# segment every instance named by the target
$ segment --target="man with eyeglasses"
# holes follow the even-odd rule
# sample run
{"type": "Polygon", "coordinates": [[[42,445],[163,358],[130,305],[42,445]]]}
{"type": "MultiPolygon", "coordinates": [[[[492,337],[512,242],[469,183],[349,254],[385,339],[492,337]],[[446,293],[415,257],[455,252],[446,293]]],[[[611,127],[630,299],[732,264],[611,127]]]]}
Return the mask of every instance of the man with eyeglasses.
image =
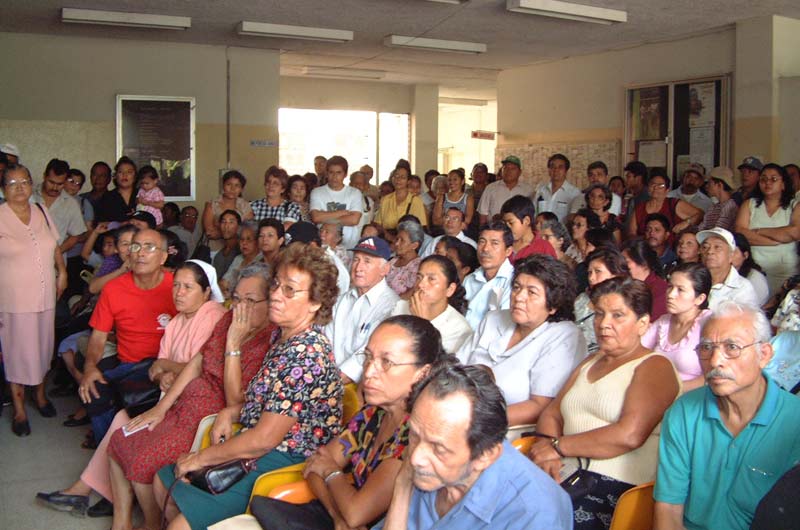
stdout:
{"type": "Polygon", "coordinates": [[[781,389],[763,371],[774,355],[770,342],[771,328],[765,316],[756,306],[731,302],[722,303],[704,326],[696,351],[708,385],[692,391],[677,400],[664,416],[661,428],[658,470],[654,493],[655,503],[654,530],[684,529],[691,530],[745,530],[749,528],[757,505],[780,477],[800,461],[800,398],[781,389]]]}
{"type": "Polygon", "coordinates": [[[444,234],[432,239],[423,249],[420,255],[423,258],[433,254],[438,243],[444,236],[450,236],[455,237],[464,243],[468,244],[477,250],[477,243],[472,239],[467,236],[464,232],[466,228],[465,215],[463,211],[455,207],[451,207],[445,213],[443,220],[443,224],[444,234]]]}
{"type": "Polygon", "coordinates": [[[758,297],[752,284],[748,279],[741,276],[733,265],[733,258],[736,246],[733,236],[729,231],[718,227],[707,230],[703,230],[696,235],[700,247],[700,253],[701,261],[711,273],[712,285],[708,300],[710,309],[714,311],[723,301],[732,301],[759,306],[758,297]]]}
{"type": "Polygon", "coordinates": [[[146,229],[137,232],[130,247],[130,271],[110,281],[104,286],[89,323],[92,331],[89,341],[83,376],[79,386],[79,396],[87,407],[96,441],[102,439],[107,431],[116,412],[114,403],[115,383],[133,371],[137,364],[157,357],[165,328],[176,312],[172,296],[173,274],[161,268],[168,256],[166,238],[156,230],[146,229]],[[116,333],[118,356],[102,359],[105,344],[112,329],[116,333]]]}

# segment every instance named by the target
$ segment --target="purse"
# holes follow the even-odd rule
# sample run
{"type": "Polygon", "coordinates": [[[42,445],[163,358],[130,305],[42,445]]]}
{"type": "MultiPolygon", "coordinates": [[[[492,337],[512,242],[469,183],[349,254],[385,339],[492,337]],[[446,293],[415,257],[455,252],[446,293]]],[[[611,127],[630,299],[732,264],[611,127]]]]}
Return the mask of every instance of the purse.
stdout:
{"type": "Polygon", "coordinates": [[[191,259],[196,259],[211,264],[212,260],[211,257],[211,253],[209,243],[209,239],[205,233],[204,233],[194,250],[192,254],[191,259]]]}
{"type": "MultiPolygon", "coordinates": [[[[598,481],[598,475],[588,470],[591,460],[583,457],[575,457],[579,468],[570,474],[560,482],[560,486],[567,492],[573,502],[584,497],[592,492],[596,488],[598,481]]],[[[554,440],[556,437],[534,431],[522,433],[522,437],[532,436],[554,440]]]]}
{"type": "Polygon", "coordinates": [[[224,492],[243,478],[250,472],[256,469],[256,459],[241,459],[208,467],[188,473],[186,476],[190,483],[197,488],[212,494],[217,495],[224,492]]]}

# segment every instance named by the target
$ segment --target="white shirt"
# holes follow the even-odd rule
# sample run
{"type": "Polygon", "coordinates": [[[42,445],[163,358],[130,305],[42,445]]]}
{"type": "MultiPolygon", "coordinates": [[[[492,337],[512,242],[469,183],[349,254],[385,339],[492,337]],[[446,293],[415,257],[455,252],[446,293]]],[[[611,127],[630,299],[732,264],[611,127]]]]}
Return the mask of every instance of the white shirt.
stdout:
{"type": "Polygon", "coordinates": [[[682,193],[680,187],[670,191],[667,195],[667,197],[681,199],[691,204],[696,207],[702,209],[705,213],[713,204],[713,200],[698,190],[693,195],[686,195],[682,193]]]}
{"type": "MultiPolygon", "coordinates": [[[[574,198],[570,205],[570,213],[575,213],[579,210],[587,207],[585,199],[585,192],[583,192],[574,198]]],[[[622,199],[616,194],[612,192],[611,204],[608,212],[618,216],[621,211],[622,199]]]]}
{"type": "Polygon", "coordinates": [[[82,234],[88,230],[78,203],[73,197],[63,190],[50,207],[47,207],[44,199],[38,189],[31,197],[31,203],[37,203],[46,208],[55,223],[59,233],[59,237],[58,244],[61,245],[68,236],[77,236],[82,234]]]}
{"type": "Polygon", "coordinates": [[[582,194],[581,190],[574,186],[569,181],[565,180],[559,189],[554,192],[552,190],[552,183],[550,182],[541,185],[537,190],[535,196],[536,214],[547,211],[552,212],[558,216],[559,220],[563,223],[570,211],[570,206],[573,200],[582,194]]]}
{"type": "Polygon", "coordinates": [[[338,272],[337,279],[337,286],[339,290],[338,293],[344,293],[349,289],[350,283],[350,273],[347,267],[339,256],[329,247],[325,247],[326,254],[336,267],[338,272]]]}
{"type": "Polygon", "coordinates": [[[340,370],[354,381],[359,381],[362,373],[362,366],[353,355],[365,347],[372,332],[391,312],[399,299],[397,295],[388,285],[383,278],[379,283],[362,296],[358,295],[357,289],[353,287],[340,295],[333,309],[333,319],[325,328],[325,334],[332,343],[336,363],[340,370]]]}
{"type": "Polygon", "coordinates": [[[532,186],[519,180],[514,188],[509,189],[503,180],[499,180],[488,185],[481,196],[477,210],[480,215],[487,215],[490,219],[494,216],[500,213],[503,204],[512,197],[518,195],[522,195],[526,197],[531,197],[533,190],[532,186]]]}
{"type": "MultiPolygon", "coordinates": [[[[473,335],[473,331],[465,317],[458,312],[454,307],[447,305],[447,308],[430,322],[440,332],[442,339],[442,344],[445,351],[449,353],[454,353],[458,352],[462,345],[469,342],[473,335]]],[[[410,315],[411,313],[408,301],[400,299],[397,303],[392,312],[392,316],[397,315],[410,315]]]]}
{"type": "Polygon", "coordinates": [[[555,397],[574,369],[587,353],[585,339],[579,328],[572,321],[545,322],[511,348],[507,347],[516,327],[512,319],[510,310],[489,311],[471,340],[456,355],[463,364],[482,364],[491,368],[495,376],[496,381],[509,405],[522,402],[533,396],[555,397]]]}
{"type": "MultiPolygon", "coordinates": [[[[420,256],[424,258],[433,254],[436,246],[440,240],[445,236],[443,235],[437,237],[432,239],[428,245],[424,247],[420,256]]],[[[460,231],[455,237],[461,241],[470,245],[477,250],[477,245],[475,241],[465,235],[463,231],[460,231]]]]}
{"type": "Polygon", "coordinates": [[[471,327],[476,331],[481,321],[488,311],[500,309],[508,309],[510,305],[510,285],[512,280],[514,269],[507,258],[502,264],[494,278],[487,281],[483,267],[479,268],[464,278],[463,284],[466,292],[466,298],[469,302],[468,310],[465,316],[471,327]]]}
{"type": "Polygon", "coordinates": [[[769,299],[770,295],[769,286],[765,275],[756,269],[752,269],[748,275],[747,278],[751,283],[756,293],[759,306],[763,306],[769,299]]]}
{"type": "Polygon", "coordinates": [[[735,268],[731,266],[730,271],[723,283],[716,284],[712,285],[709,297],[709,309],[715,311],[722,302],[728,300],[749,304],[758,307],[759,303],[755,290],[749,280],[740,276],[735,268]]]}
{"type": "MultiPolygon", "coordinates": [[[[310,211],[316,210],[326,212],[345,210],[350,211],[363,212],[363,197],[359,189],[349,186],[344,186],[340,191],[334,191],[328,185],[319,187],[313,189],[310,196],[310,211]]],[[[348,249],[355,247],[358,242],[360,235],[360,228],[359,224],[352,226],[343,226],[343,237],[342,244],[348,249]]]]}

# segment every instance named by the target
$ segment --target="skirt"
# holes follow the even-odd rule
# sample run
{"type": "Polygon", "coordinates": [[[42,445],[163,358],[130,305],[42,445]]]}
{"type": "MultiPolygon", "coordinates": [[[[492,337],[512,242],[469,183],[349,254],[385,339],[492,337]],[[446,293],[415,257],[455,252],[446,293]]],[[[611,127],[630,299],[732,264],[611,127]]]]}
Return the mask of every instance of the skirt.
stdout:
{"type": "Polygon", "coordinates": [[[55,335],[54,323],[55,315],[55,310],[51,309],[42,312],[32,313],[12,313],[0,312],[0,342],[2,346],[3,360],[5,367],[6,380],[11,383],[34,386],[42,383],[49,369],[54,349],[55,335]]]}

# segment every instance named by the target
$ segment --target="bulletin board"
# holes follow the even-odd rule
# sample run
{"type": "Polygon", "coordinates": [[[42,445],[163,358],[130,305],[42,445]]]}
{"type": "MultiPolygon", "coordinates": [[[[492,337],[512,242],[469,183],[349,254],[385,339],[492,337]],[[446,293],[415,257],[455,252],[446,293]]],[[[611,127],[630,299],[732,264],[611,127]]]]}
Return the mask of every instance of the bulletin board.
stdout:
{"type": "Polygon", "coordinates": [[[500,167],[500,163],[506,156],[513,155],[519,157],[522,163],[522,181],[529,183],[535,187],[550,180],[547,169],[547,159],[554,154],[560,153],[566,156],[570,161],[570,169],[567,180],[580,189],[584,189],[588,184],[586,169],[589,164],[595,161],[603,161],[608,167],[610,176],[619,175],[621,171],[621,143],[617,141],[590,143],[559,143],[516,145],[506,145],[498,146],[495,152],[495,170],[500,167]]]}

